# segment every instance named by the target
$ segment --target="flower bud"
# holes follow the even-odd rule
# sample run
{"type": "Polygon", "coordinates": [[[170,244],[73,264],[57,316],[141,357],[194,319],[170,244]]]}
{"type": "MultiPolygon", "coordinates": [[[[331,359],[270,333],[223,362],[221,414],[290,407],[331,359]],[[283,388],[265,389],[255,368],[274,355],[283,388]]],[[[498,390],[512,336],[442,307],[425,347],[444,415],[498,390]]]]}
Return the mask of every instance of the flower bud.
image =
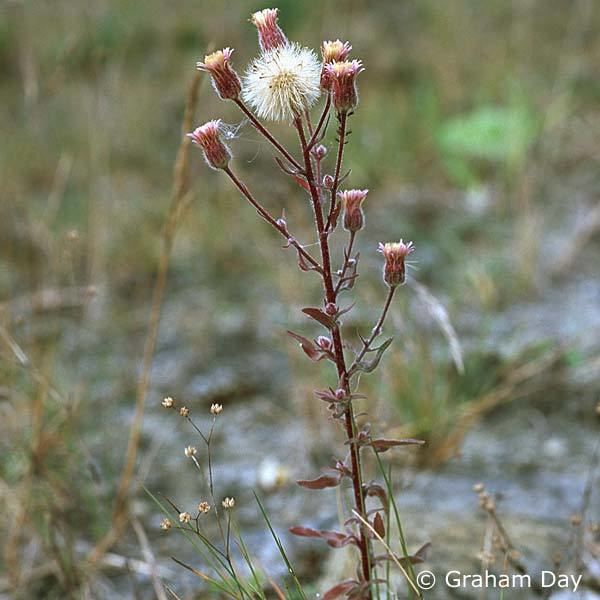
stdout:
{"type": "Polygon", "coordinates": [[[230,64],[230,59],[234,49],[224,48],[206,56],[205,55],[204,62],[197,62],[196,66],[198,70],[207,72],[211,75],[213,87],[221,99],[237,99],[241,91],[241,82],[238,75],[230,64]]]}
{"type": "Polygon", "coordinates": [[[325,306],[325,313],[330,316],[334,316],[337,314],[338,310],[336,304],[332,302],[328,302],[325,306]]]}
{"type": "Polygon", "coordinates": [[[337,400],[344,400],[347,396],[346,392],[343,388],[339,388],[335,390],[335,396],[337,400]]]}
{"type": "Polygon", "coordinates": [[[209,166],[215,169],[226,169],[231,158],[231,153],[229,149],[223,142],[220,134],[221,120],[212,120],[197,128],[191,133],[186,134],[194,144],[198,145],[202,148],[205,159],[209,166]]]}
{"type": "Polygon", "coordinates": [[[365,220],[362,205],[367,195],[368,190],[346,190],[338,194],[341,200],[343,211],[343,226],[347,231],[356,232],[363,228],[365,220]]]}
{"type": "Polygon", "coordinates": [[[341,42],[339,39],[334,41],[324,41],[321,48],[321,52],[323,61],[323,67],[321,73],[321,79],[320,84],[322,89],[329,92],[331,88],[331,77],[326,70],[325,66],[334,62],[340,62],[345,61],[353,47],[347,42],[341,42]]]}
{"type": "Polygon", "coordinates": [[[333,187],[334,182],[334,178],[330,174],[326,174],[323,178],[323,184],[324,188],[329,189],[333,187]]]}
{"type": "Polygon", "coordinates": [[[324,158],[326,156],[327,152],[327,147],[322,144],[318,144],[312,151],[313,154],[316,158],[320,160],[324,158]]]}
{"type": "Polygon", "coordinates": [[[327,352],[331,350],[332,346],[332,342],[331,339],[325,336],[318,336],[316,340],[316,342],[320,349],[327,352]]]}
{"type": "Polygon", "coordinates": [[[259,44],[260,48],[263,53],[273,49],[285,46],[289,43],[287,38],[278,24],[278,9],[265,9],[260,11],[256,12],[251,15],[251,21],[256,27],[258,31],[259,44]]]}
{"type": "Polygon", "coordinates": [[[325,65],[324,68],[330,80],[334,108],[340,113],[346,113],[354,109],[358,103],[358,94],[356,84],[356,78],[359,73],[363,71],[362,62],[358,60],[336,62],[325,65]]]}
{"type": "Polygon", "coordinates": [[[391,243],[379,244],[379,250],[384,256],[385,261],[383,273],[384,281],[391,287],[395,287],[405,282],[405,258],[415,250],[412,242],[404,243],[401,239],[399,242],[391,243]]]}

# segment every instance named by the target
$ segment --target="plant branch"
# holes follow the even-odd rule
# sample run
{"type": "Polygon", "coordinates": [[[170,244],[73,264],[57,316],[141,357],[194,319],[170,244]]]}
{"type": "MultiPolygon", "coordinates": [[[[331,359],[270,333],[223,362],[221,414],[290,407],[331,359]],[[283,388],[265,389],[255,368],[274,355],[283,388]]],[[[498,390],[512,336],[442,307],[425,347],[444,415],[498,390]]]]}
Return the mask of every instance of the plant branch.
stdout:
{"type": "Polygon", "coordinates": [[[284,224],[276,220],[254,197],[247,187],[233,172],[230,167],[223,169],[238,189],[254,207],[262,218],[264,219],[282,235],[286,238],[288,244],[293,246],[304,259],[318,272],[322,272],[322,267],[297,241],[294,237],[292,237],[284,224]]]}
{"type": "Polygon", "coordinates": [[[300,171],[302,171],[302,167],[283,146],[268,130],[246,106],[240,99],[233,100],[244,114],[245,114],[257,131],[263,135],[294,167],[300,171]]]}
{"type": "Polygon", "coordinates": [[[368,340],[363,343],[363,348],[357,356],[350,367],[349,372],[352,372],[355,366],[359,363],[370,348],[371,345],[376,338],[381,332],[382,327],[388,312],[396,289],[396,287],[390,287],[388,293],[382,312],[368,340]]]}
{"type": "Polygon", "coordinates": [[[331,223],[337,200],[337,192],[339,184],[340,175],[346,136],[347,117],[347,113],[343,112],[338,114],[339,125],[338,132],[338,146],[333,184],[331,190],[331,197],[328,217],[326,230],[329,230],[332,224],[331,223]]]}
{"type": "Polygon", "coordinates": [[[329,111],[331,104],[331,96],[328,94],[324,108],[316,127],[307,145],[310,151],[318,142],[318,140],[321,130],[322,129],[329,111]]]}
{"type": "Polygon", "coordinates": [[[340,291],[346,273],[348,269],[350,263],[352,250],[356,235],[356,231],[351,231],[349,237],[348,245],[346,249],[344,254],[345,258],[344,262],[339,279],[337,283],[335,288],[335,292],[336,298],[340,291]]]}

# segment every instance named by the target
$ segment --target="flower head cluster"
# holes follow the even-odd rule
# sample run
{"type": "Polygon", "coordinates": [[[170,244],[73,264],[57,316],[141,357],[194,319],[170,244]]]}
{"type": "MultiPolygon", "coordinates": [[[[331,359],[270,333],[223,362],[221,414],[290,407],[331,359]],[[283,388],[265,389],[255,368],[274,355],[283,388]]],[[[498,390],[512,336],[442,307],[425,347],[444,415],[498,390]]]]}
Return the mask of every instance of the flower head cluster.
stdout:
{"type": "Polygon", "coordinates": [[[232,509],[235,505],[235,499],[232,497],[226,497],[222,502],[222,506],[226,509],[232,509]]]}
{"type": "Polygon", "coordinates": [[[321,66],[313,50],[302,47],[294,43],[265,52],[251,63],[244,77],[243,94],[244,100],[252,106],[261,118],[272,120],[289,120],[301,114],[312,106],[320,95],[320,78],[321,66]]]}
{"type": "Polygon", "coordinates": [[[189,458],[193,457],[197,455],[197,448],[193,446],[187,446],[184,450],[184,452],[185,456],[189,458]]]}
{"type": "Polygon", "coordinates": [[[256,26],[258,33],[259,45],[262,52],[267,52],[271,50],[285,46],[288,44],[287,38],[278,24],[278,9],[270,9],[269,8],[251,14],[251,22],[256,26]]]}
{"type": "Polygon", "coordinates": [[[228,47],[205,56],[204,62],[197,62],[196,66],[198,70],[207,72],[211,75],[213,87],[221,99],[237,99],[241,91],[241,82],[239,76],[231,66],[230,61],[233,50],[228,47]]]}
{"type": "Polygon", "coordinates": [[[210,411],[212,415],[216,417],[217,416],[223,411],[223,407],[222,405],[217,403],[213,403],[210,408],[210,411]]]}
{"type": "Polygon", "coordinates": [[[329,91],[331,88],[331,78],[325,66],[332,63],[345,61],[352,49],[350,42],[342,42],[338,39],[334,41],[324,41],[321,48],[321,52],[323,63],[323,67],[321,73],[321,78],[320,83],[323,90],[329,91]]]}
{"type": "Polygon", "coordinates": [[[343,225],[346,230],[352,232],[356,232],[363,229],[365,220],[362,205],[368,193],[368,190],[347,190],[339,193],[343,211],[343,225]]]}
{"type": "Polygon", "coordinates": [[[205,159],[209,166],[215,169],[224,169],[227,167],[232,155],[229,149],[223,142],[221,133],[222,125],[222,120],[212,120],[195,129],[193,132],[187,134],[193,143],[201,147],[203,151],[205,159]]]}
{"type": "Polygon", "coordinates": [[[414,246],[412,242],[404,243],[401,239],[399,242],[391,243],[379,244],[379,250],[383,255],[385,260],[383,274],[385,282],[391,287],[395,287],[404,283],[406,277],[405,258],[414,251],[414,246]]]}
{"type": "Polygon", "coordinates": [[[358,94],[356,84],[356,77],[364,70],[360,60],[353,60],[330,63],[325,65],[326,77],[328,77],[334,106],[339,113],[347,113],[353,110],[358,104],[358,94]]]}
{"type": "Polygon", "coordinates": [[[203,514],[207,514],[210,510],[210,508],[211,508],[209,503],[205,501],[203,501],[199,503],[198,508],[199,513],[203,514]]]}

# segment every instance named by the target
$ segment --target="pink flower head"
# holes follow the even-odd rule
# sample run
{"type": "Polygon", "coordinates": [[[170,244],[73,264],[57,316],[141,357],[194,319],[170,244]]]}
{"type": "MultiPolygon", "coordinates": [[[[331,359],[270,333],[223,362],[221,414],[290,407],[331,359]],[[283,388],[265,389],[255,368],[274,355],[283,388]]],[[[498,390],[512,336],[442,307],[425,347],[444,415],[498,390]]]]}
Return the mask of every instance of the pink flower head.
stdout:
{"type": "Polygon", "coordinates": [[[379,243],[379,250],[384,256],[385,260],[383,274],[384,281],[391,287],[395,287],[404,283],[406,278],[405,267],[405,258],[414,251],[414,246],[412,242],[404,243],[401,239],[399,242],[391,243],[379,243]]]}
{"type": "Polygon", "coordinates": [[[356,232],[363,228],[364,224],[364,214],[362,209],[362,205],[368,193],[368,190],[347,190],[339,193],[339,195],[344,213],[343,214],[343,225],[346,230],[352,232],[356,232]]]}
{"type": "Polygon", "coordinates": [[[223,142],[221,136],[221,120],[211,120],[196,129],[187,135],[194,143],[202,148],[205,159],[209,166],[215,169],[226,169],[231,158],[231,153],[229,149],[223,142]]]}
{"type": "Polygon", "coordinates": [[[323,90],[330,91],[331,87],[331,78],[325,68],[326,65],[335,62],[340,62],[346,60],[352,48],[351,44],[348,42],[342,42],[338,39],[334,41],[324,41],[321,47],[321,51],[323,62],[323,66],[321,74],[321,87],[323,90]]]}
{"type": "Polygon", "coordinates": [[[205,56],[204,62],[197,62],[196,66],[198,70],[207,72],[211,75],[213,87],[221,99],[237,99],[241,91],[241,82],[239,76],[231,66],[230,61],[233,50],[228,47],[205,56]]]}
{"type": "Polygon", "coordinates": [[[354,109],[358,103],[358,94],[356,86],[356,76],[363,71],[362,62],[358,60],[335,62],[325,65],[326,77],[330,79],[330,83],[334,106],[339,113],[346,113],[354,109]]]}
{"type": "Polygon", "coordinates": [[[271,50],[285,46],[289,43],[287,38],[278,24],[278,9],[266,9],[256,12],[251,15],[251,21],[256,27],[258,31],[259,44],[260,48],[263,53],[267,52],[271,50]]]}

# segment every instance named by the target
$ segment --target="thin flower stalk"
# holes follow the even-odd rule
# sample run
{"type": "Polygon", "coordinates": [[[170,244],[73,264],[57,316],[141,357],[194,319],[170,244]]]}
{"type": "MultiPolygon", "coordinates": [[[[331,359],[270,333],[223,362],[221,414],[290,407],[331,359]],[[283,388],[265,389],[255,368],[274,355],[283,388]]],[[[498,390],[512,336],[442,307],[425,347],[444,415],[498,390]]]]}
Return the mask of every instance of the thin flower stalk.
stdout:
{"type": "Polygon", "coordinates": [[[327,222],[327,230],[329,230],[332,225],[332,221],[337,201],[337,195],[340,179],[341,169],[343,158],[344,148],[346,141],[347,113],[342,113],[338,115],[339,124],[338,131],[338,144],[335,169],[331,191],[331,196],[329,212],[327,222]]]}

